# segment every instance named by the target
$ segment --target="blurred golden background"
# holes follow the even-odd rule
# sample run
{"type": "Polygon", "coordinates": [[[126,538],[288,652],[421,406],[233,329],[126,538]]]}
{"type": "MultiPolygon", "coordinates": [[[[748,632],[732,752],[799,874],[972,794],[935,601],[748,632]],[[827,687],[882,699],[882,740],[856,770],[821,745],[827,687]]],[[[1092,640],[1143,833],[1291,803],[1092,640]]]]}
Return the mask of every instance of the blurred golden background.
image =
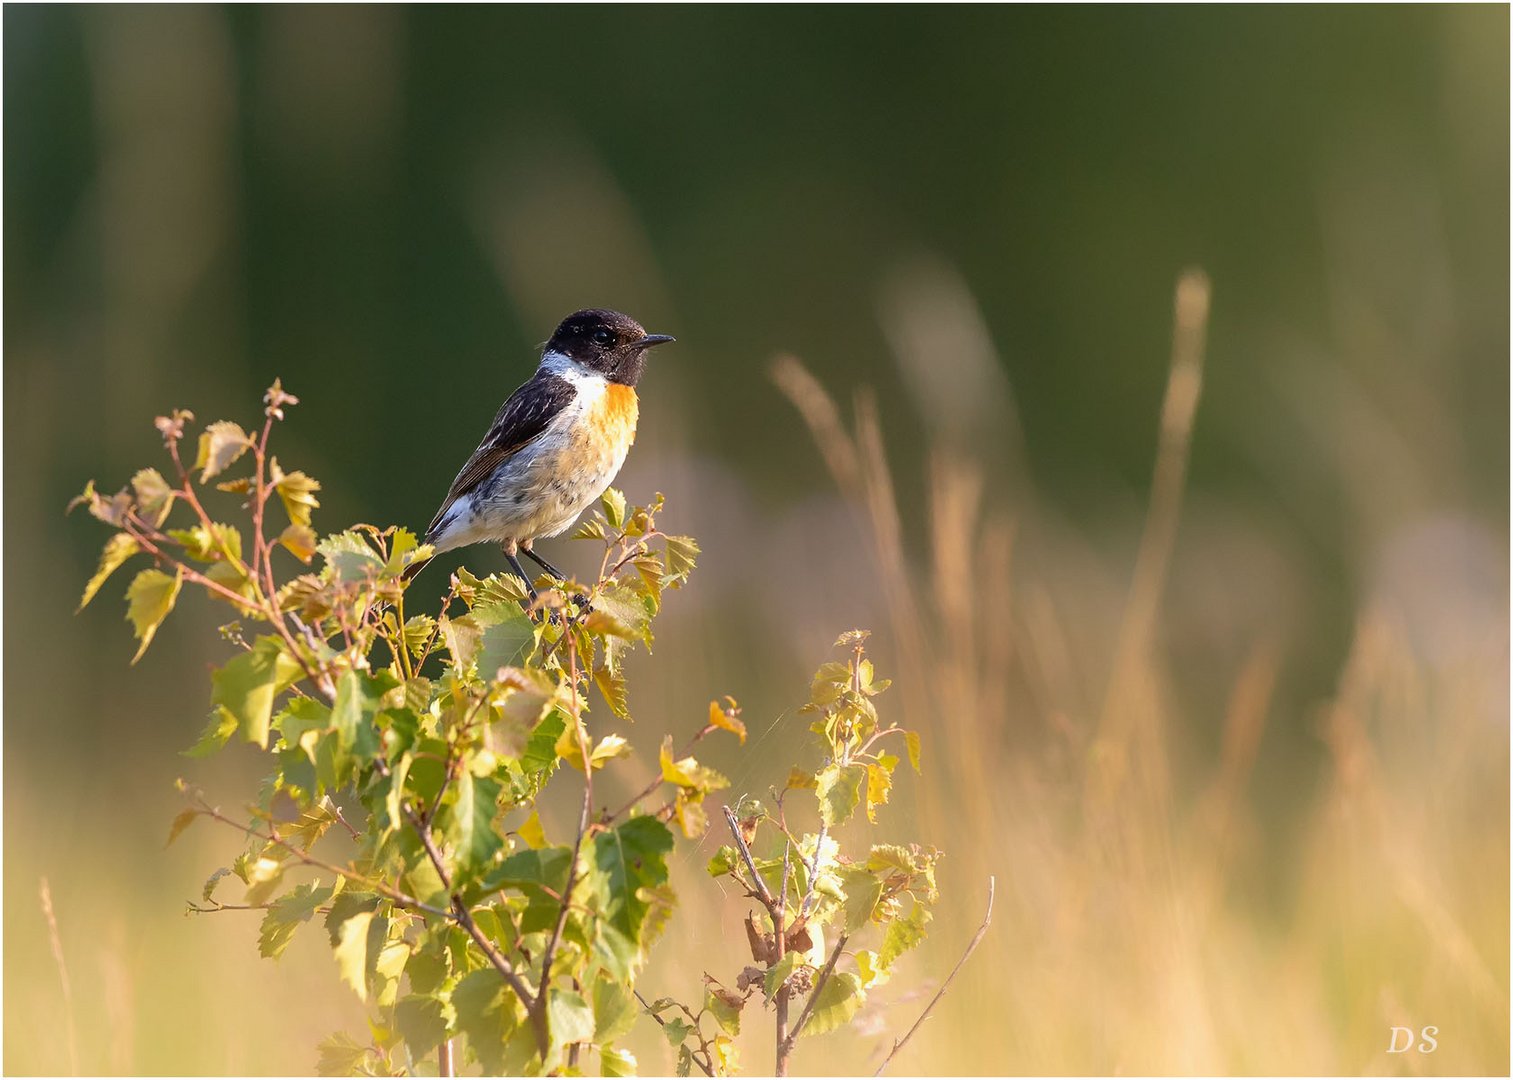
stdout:
{"type": "MultiPolygon", "coordinates": [[[[177,756],[202,726],[221,612],[185,602],[135,669],[116,580],[84,615],[72,616],[104,531],[62,508],[90,476],[112,491],[161,452],[151,417],[176,405],[245,421],[275,374],[303,399],[281,434],[280,458],[325,482],[317,525],[424,523],[505,394],[526,377],[557,318],[580,305],[614,306],[677,338],[644,380],[641,434],[620,482],[634,501],[667,492],[666,527],[698,536],[706,553],[689,589],[669,598],[654,656],[632,662],[633,738],[646,771],[664,731],[689,732],[719,693],[740,698],[754,743],[712,755],[740,793],[762,794],[808,746],[796,705],[838,631],[864,625],[892,690],[879,704],[925,734],[924,777],[901,776],[880,832],[944,848],[942,914],[856,1030],[802,1042],[798,1070],[868,1073],[947,973],[981,918],[987,875],[999,882],[990,935],[894,1070],[933,1073],[1505,1073],[1509,1070],[1508,501],[1508,13],[1506,8],[711,8],[5,7],[5,381],[4,1066],[6,1073],[308,1073],[322,1035],[363,1023],[315,928],[276,963],[257,959],[255,916],[182,914],[238,840],[203,824],[164,850],[181,774],[229,805],[254,789],[259,763],[243,748],[203,764],[177,756]],[[1436,1052],[1388,1054],[1393,1026],[1439,1028],[1436,1052]],[[68,994],[38,896],[47,880],[68,994]]],[[[702,972],[739,971],[743,906],[702,875],[716,836],[679,850],[680,913],[643,990],[693,998],[702,972]]],[[[647,1073],[671,1068],[667,1046],[648,1022],[632,1042],[647,1073]]],[[[746,1035],[745,1066],[770,1069],[770,1038],[746,1035]]],[[[504,562],[482,548],[465,556],[480,573],[504,562]]],[[[574,569],[577,544],[542,549],[574,569]]]]}

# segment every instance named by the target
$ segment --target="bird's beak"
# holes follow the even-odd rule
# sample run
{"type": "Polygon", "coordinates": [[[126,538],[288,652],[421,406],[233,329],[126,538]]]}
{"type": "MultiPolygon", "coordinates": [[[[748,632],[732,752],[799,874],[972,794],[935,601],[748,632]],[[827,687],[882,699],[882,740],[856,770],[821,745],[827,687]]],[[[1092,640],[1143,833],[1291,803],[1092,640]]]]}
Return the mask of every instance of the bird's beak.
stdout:
{"type": "Polygon", "coordinates": [[[649,334],[632,343],[633,348],[643,349],[666,343],[674,342],[676,339],[670,335],[654,334],[649,334]]]}

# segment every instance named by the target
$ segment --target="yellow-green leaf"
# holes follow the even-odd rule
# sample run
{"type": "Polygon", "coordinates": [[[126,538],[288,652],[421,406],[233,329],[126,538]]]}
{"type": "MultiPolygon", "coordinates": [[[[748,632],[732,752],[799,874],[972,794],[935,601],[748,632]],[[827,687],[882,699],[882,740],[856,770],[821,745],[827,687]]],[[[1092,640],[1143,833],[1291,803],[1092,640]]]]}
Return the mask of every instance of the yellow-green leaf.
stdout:
{"type": "Polygon", "coordinates": [[[318,541],[315,531],[306,524],[291,523],[279,535],[278,542],[302,562],[309,563],[315,554],[318,541]]]}
{"type": "Polygon", "coordinates": [[[744,745],[747,735],[746,727],[740,719],[740,709],[734,699],[727,696],[728,706],[722,707],[718,701],[711,701],[709,709],[709,724],[718,728],[729,731],[737,735],[740,743],[744,745]]]}
{"type": "Polygon", "coordinates": [[[876,824],[876,807],[887,802],[892,784],[891,772],[879,764],[869,763],[867,767],[867,813],[869,822],[876,824]]]}
{"type": "Polygon", "coordinates": [[[369,931],[374,915],[373,911],[358,911],[339,924],[334,952],[341,978],[351,986],[361,1000],[367,1000],[368,941],[369,931]]]}
{"type": "Polygon", "coordinates": [[[801,1034],[805,1036],[824,1034],[845,1024],[858,1012],[865,1001],[866,995],[859,978],[850,972],[832,972],[831,976],[820,989],[815,998],[811,1014],[801,1034]]]}
{"type": "Polygon", "coordinates": [[[134,633],[141,643],[132,661],[134,665],[145,652],[160,625],[172,609],[181,586],[181,570],[171,577],[157,569],[145,569],[138,574],[127,590],[128,610],[127,617],[134,627],[134,633]]]}
{"type": "Polygon", "coordinates": [[[311,525],[311,512],[321,505],[313,493],[321,489],[321,483],[302,471],[281,473],[275,458],[270,469],[276,490],[292,523],[307,527],[311,525]]]}
{"type": "Polygon", "coordinates": [[[173,820],[165,846],[171,845],[195,820],[199,815],[199,811],[191,808],[180,812],[173,820]]]}
{"type": "Polygon", "coordinates": [[[908,757],[913,768],[918,773],[920,769],[921,741],[917,731],[905,731],[904,735],[907,748],[908,757]]]}
{"type": "Polygon", "coordinates": [[[170,512],[174,495],[172,490],[166,481],[156,469],[147,468],[139,471],[132,477],[132,485],[136,498],[137,506],[143,518],[150,521],[154,527],[160,527],[170,512]]]}
{"type": "Polygon", "coordinates": [[[208,425],[200,436],[197,459],[194,468],[201,470],[201,484],[222,472],[251,447],[251,440],[240,426],[230,421],[218,421],[208,425]]]}
{"type": "Polygon", "coordinates": [[[88,605],[106,580],[122,563],[140,550],[137,540],[127,533],[122,532],[111,537],[106,543],[101,555],[97,571],[87,584],[76,612],[88,605]]]}

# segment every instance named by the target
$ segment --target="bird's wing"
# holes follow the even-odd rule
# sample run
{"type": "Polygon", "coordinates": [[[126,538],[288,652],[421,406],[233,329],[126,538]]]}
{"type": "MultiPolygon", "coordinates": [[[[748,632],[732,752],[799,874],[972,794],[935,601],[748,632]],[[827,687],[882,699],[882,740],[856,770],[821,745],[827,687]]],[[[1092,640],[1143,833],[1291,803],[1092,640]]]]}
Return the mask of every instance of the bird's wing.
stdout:
{"type": "Polygon", "coordinates": [[[427,535],[429,540],[456,500],[472,491],[510,457],[541,435],[552,421],[575,397],[576,391],[569,381],[553,374],[539,374],[516,390],[499,410],[486,436],[455,479],[444,502],[428,528],[427,535]]]}

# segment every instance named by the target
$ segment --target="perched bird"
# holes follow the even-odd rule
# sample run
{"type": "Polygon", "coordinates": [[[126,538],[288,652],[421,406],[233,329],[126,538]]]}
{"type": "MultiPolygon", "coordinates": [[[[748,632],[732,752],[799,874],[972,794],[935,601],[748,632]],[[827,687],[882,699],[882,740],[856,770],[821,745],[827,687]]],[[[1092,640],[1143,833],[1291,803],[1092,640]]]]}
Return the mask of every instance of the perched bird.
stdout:
{"type": "Polygon", "coordinates": [[[560,535],[604,492],[619,471],[635,437],[638,404],[635,388],[643,373],[649,348],[675,340],[667,335],[649,334],[631,317],[612,310],[585,309],[566,317],[545,345],[537,372],[503,404],[482,442],[459,473],[424,538],[439,553],[475,543],[500,542],[511,566],[534,596],[531,580],[516,557],[521,550],[559,580],[565,576],[531,548],[535,539],[560,535]]]}

